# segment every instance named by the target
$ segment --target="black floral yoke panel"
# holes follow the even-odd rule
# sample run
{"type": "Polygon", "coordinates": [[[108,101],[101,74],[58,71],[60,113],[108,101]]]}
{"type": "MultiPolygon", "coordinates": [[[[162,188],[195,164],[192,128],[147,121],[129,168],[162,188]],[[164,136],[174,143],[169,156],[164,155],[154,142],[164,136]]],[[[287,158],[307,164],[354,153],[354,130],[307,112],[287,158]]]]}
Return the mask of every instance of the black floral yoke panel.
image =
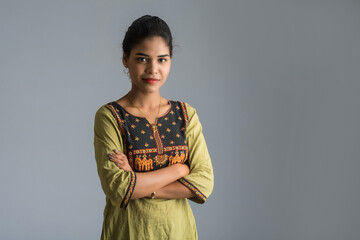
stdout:
{"type": "Polygon", "coordinates": [[[173,101],[169,101],[171,106],[168,112],[163,116],[159,117],[157,123],[152,125],[144,117],[137,117],[130,114],[121,106],[115,102],[112,102],[107,105],[112,111],[119,124],[119,126],[124,142],[124,149],[129,161],[130,165],[135,172],[143,172],[156,170],[177,163],[184,163],[188,158],[188,149],[185,132],[187,121],[187,113],[183,102],[173,101]]]}

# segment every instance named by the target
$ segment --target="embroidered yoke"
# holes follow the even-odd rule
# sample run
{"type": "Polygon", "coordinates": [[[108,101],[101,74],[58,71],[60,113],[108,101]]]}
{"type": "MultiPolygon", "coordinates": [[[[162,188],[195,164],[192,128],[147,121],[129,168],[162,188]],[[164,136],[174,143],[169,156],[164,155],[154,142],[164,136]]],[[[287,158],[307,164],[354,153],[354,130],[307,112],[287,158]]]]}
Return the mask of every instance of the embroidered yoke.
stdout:
{"type": "Polygon", "coordinates": [[[170,101],[171,107],[167,113],[163,116],[158,118],[157,124],[149,124],[146,118],[136,117],[130,114],[116,102],[109,103],[108,106],[112,111],[118,120],[120,129],[126,144],[124,149],[129,161],[130,165],[135,172],[143,172],[155,170],[170,165],[178,163],[184,163],[188,158],[188,148],[185,133],[185,128],[188,122],[188,118],[184,103],[170,101]]]}

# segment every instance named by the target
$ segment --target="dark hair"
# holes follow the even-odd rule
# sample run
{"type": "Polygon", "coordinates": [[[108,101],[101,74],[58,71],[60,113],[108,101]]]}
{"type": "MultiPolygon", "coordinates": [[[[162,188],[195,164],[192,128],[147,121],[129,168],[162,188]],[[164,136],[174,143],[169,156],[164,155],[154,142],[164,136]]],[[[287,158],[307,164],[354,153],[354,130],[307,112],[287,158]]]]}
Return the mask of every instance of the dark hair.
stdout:
{"type": "Polygon", "coordinates": [[[133,22],[128,29],[126,33],[122,44],[123,52],[127,58],[129,56],[131,51],[136,45],[140,43],[145,39],[149,37],[159,36],[163,38],[169,47],[170,57],[172,57],[172,52],[173,48],[172,43],[172,37],[170,29],[166,23],[160,18],[156,16],[144,15],[133,22]]]}

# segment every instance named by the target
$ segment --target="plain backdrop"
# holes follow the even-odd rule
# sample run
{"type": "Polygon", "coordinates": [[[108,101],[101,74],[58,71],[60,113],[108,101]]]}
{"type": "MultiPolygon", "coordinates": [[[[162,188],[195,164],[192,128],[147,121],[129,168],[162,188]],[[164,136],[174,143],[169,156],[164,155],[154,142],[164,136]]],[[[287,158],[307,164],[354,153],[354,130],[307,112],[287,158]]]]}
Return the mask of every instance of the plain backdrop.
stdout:
{"type": "Polygon", "coordinates": [[[133,20],[145,14],[157,15],[167,21],[173,33],[175,46],[171,73],[161,93],[166,98],[188,102],[197,109],[212,159],[215,173],[215,185],[213,193],[204,205],[191,204],[195,215],[200,239],[289,240],[347,240],[360,239],[360,93],[360,2],[356,0],[255,0],[221,1],[209,0],[181,1],[51,0],[0,0],[0,239],[71,240],[100,238],[105,196],[102,191],[95,164],[93,145],[93,123],[95,111],[102,105],[119,98],[130,90],[130,82],[121,63],[121,43],[125,32],[133,20]]]}

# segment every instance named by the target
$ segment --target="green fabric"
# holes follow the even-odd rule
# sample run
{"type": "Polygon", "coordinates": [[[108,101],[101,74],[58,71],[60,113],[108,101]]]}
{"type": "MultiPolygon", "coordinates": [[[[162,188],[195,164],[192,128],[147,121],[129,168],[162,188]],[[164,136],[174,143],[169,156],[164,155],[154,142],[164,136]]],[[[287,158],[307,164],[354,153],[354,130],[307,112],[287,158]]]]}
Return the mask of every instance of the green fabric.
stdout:
{"type": "MultiPolygon", "coordinates": [[[[118,124],[111,111],[104,104],[96,113],[95,117],[94,136],[95,156],[97,164],[98,174],[100,178],[102,188],[106,196],[106,205],[104,211],[104,217],[102,234],[101,239],[116,239],[153,240],[169,239],[174,240],[197,239],[197,234],[195,220],[191,209],[187,199],[152,199],[144,198],[131,200],[125,209],[120,207],[128,188],[134,173],[124,171],[120,169],[112,162],[108,160],[107,154],[113,152],[113,148],[123,151],[123,142],[118,124]]],[[[186,105],[189,121],[186,130],[186,136],[189,148],[189,156],[190,174],[184,178],[179,180],[182,183],[195,193],[196,197],[189,199],[202,204],[211,193],[213,188],[213,171],[211,161],[203,134],[201,124],[194,108],[187,104],[186,105]]]]}

